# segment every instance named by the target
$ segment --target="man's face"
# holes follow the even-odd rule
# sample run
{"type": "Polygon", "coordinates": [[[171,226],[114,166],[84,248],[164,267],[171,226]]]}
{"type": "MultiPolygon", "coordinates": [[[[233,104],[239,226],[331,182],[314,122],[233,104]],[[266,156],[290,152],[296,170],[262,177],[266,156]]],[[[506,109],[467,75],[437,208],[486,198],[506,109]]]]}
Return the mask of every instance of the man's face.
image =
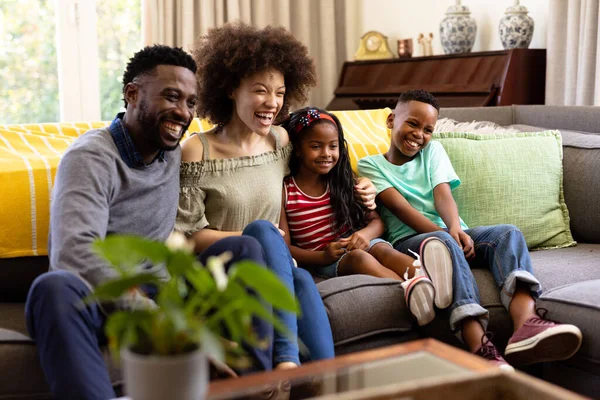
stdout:
{"type": "Polygon", "coordinates": [[[391,136],[392,148],[399,152],[398,156],[406,162],[410,160],[431,141],[432,135],[438,116],[438,112],[432,105],[416,101],[409,101],[411,102],[398,104],[394,111],[387,117],[387,127],[392,130],[391,136]]]}
{"type": "Polygon", "coordinates": [[[191,123],[194,116],[197,98],[195,74],[187,68],[169,65],[158,65],[154,72],[135,79],[133,83],[138,87],[137,96],[133,104],[134,116],[140,132],[140,137],[147,141],[146,145],[153,150],[172,150],[176,148],[187,129],[191,123]]]}

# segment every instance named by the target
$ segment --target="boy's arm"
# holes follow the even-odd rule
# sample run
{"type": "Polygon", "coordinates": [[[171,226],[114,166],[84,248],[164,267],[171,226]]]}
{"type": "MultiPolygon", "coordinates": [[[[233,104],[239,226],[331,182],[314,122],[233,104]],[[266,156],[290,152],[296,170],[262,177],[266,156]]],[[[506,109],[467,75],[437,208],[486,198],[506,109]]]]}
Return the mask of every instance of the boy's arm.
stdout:
{"type": "Polygon", "coordinates": [[[318,251],[306,250],[292,244],[287,219],[287,215],[285,209],[285,203],[286,195],[284,186],[283,190],[281,211],[279,225],[279,229],[284,232],[284,239],[288,247],[293,258],[297,261],[299,265],[318,266],[325,266],[331,264],[341,257],[345,250],[341,247],[342,245],[338,242],[334,242],[329,245],[331,247],[330,254],[326,251],[318,251]]]}
{"type": "Polygon", "coordinates": [[[392,187],[381,192],[377,197],[380,202],[401,221],[419,233],[427,233],[441,230],[443,229],[435,224],[413,207],[410,204],[399,191],[392,187]]]}
{"type": "Polygon", "coordinates": [[[462,248],[467,259],[471,259],[475,256],[473,241],[470,236],[463,231],[461,225],[457,205],[452,195],[450,185],[447,183],[439,183],[434,189],[434,202],[436,210],[448,228],[450,234],[462,248]]]}

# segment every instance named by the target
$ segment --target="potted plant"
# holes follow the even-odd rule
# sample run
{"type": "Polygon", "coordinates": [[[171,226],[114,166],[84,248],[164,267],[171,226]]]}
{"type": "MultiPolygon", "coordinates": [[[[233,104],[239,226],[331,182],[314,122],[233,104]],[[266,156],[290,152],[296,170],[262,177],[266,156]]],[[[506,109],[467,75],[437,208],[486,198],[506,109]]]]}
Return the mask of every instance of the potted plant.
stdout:
{"type": "Polygon", "coordinates": [[[108,315],[105,327],[111,353],[116,360],[121,359],[127,395],[134,399],[203,399],[206,395],[208,384],[208,355],[219,361],[244,363],[242,347],[228,344],[244,342],[256,346],[264,345],[254,333],[251,324],[252,316],[271,322],[276,329],[285,332],[285,328],[270,310],[270,306],[297,314],[299,310],[295,298],[274,273],[250,261],[235,262],[226,273],[223,267],[232,255],[226,253],[218,257],[209,258],[205,267],[197,260],[184,236],[176,233],[163,243],[128,235],[112,235],[93,243],[94,251],[116,270],[116,277],[96,287],[87,301],[121,305],[118,310],[108,315]],[[149,284],[157,288],[154,300],[145,297],[139,288],[149,284]],[[157,268],[140,268],[144,265],[164,266],[169,275],[167,279],[161,277],[157,268]]]}

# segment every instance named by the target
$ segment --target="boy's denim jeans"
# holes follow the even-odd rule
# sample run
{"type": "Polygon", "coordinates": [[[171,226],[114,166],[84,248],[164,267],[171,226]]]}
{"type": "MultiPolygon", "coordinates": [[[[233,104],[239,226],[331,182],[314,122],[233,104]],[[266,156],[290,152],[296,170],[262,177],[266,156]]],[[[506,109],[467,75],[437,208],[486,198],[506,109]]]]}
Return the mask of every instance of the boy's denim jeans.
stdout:
{"type": "Polygon", "coordinates": [[[284,324],[293,335],[297,333],[301,342],[307,347],[308,353],[302,352],[299,358],[299,348],[297,340],[292,340],[284,335],[276,332],[274,336],[274,365],[287,361],[300,363],[300,357],[304,361],[311,361],[335,357],[331,327],[323,302],[315,283],[309,272],[304,269],[295,267],[289,250],[280,232],[271,222],[261,220],[250,223],[244,230],[242,235],[254,237],[262,245],[267,265],[288,287],[295,295],[299,301],[302,313],[301,317],[285,312],[275,311],[275,315],[283,320],[284,324]]]}
{"type": "MultiPolygon", "coordinates": [[[[528,284],[533,297],[537,298],[541,293],[541,283],[534,277],[528,250],[523,235],[517,227],[512,225],[478,226],[464,231],[473,239],[476,254],[475,258],[471,263],[473,267],[481,267],[488,268],[492,273],[495,281],[500,290],[502,303],[508,309],[518,280],[528,284]]],[[[453,302],[450,308],[450,324],[453,331],[459,331],[461,327],[461,321],[467,317],[478,317],[485,331],[489,318],[488,311],[481,306],[477,284],[462,250],[450,234],[445,231],[437,231],[429,233],[420,234],[397,241],[394,245],[397,250],[407,254],[409,249],[417,253],[423,240],[429,237],[436,237],[442,240],[449,248],[453,262],[453,302]]]]}

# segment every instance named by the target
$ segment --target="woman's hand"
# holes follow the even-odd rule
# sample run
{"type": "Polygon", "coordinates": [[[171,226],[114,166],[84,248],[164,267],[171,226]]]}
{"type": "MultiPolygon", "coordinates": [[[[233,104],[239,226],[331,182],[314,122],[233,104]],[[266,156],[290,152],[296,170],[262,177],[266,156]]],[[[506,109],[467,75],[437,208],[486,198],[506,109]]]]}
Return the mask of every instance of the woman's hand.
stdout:
{"type": "Polygon", "coordinates": [[[348,237],[339,240],[340,243],[345,244],[346,252],[349,252],[356,249],[361,250],[367,251],[369,248],[370,241],[360,230],[348,237]]]}
{"type": "Polygon", "coordinates": [[[471,237],[462,230],[463,229],[457,228],[459,229],[450,229],[449,233],[455,240],[464,252],[465,257],[467,261],[471,261],[475,256],[474,242],[471,237]]]}
{"type": "Polygon", "coordinates": [[[364,207],[370,210],[375,210],[376,206],[375,201],[376,193],[376,189],[372,182],[367,178],[363,177],[359,177],[355,186],[355,197],[362,203],[364,207]]]}
{"type": "Polygon", "coordinates": [[[332,242],[328,244],[325,248],[323,252],[324,256],[324,265],[328,265],[333,263],[340,259],[342,255],[346,252],[345,248],[345,244],[340,241],[332,242]]]}
{"type": "Polygon", "coordinates": [[[285,237],[285,231],[280,228],[279,225],[280,224],[274,224],[274,225],[279,231],[282,237],[285,237]]]}

